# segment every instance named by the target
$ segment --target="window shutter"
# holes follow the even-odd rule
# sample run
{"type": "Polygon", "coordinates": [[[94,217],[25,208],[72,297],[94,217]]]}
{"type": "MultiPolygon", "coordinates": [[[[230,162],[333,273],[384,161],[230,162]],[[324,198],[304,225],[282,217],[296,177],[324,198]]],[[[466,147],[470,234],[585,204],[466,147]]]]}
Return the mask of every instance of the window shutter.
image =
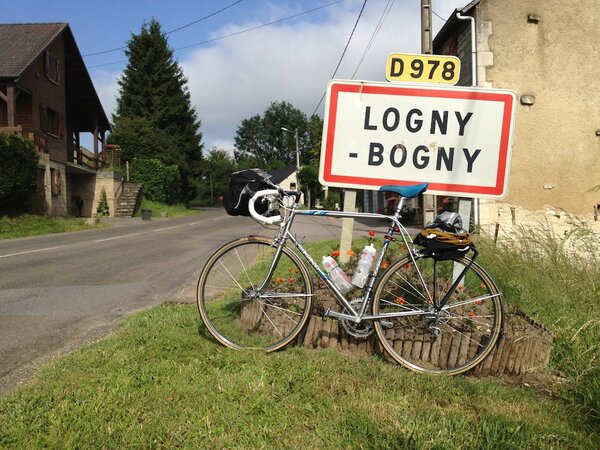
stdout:
{"type": "Polygon", "coordinates": [[[42,131],[47,132],[49,128],[48,119],[47,109],[44,105],[40,105],[40,127],[42,131]]]}
{"type": "Polygon", "coordinates": [[[62,81],[62,73],[61,66],[62,68],[61,62],[59,59],[56,59],[56,81],[59,85],[62,81]]]}
{"type": "Polygon", "coordinates": [[[63,116],[62,114],[58,114],[57,117],[57,135],[61,140],[63,136],[63,125],[64,123],[63,116]]]}
{"type": "Polygon", "coordinates": [[[50,57],[50,56],[49,52],[45,52],[44,57],[44,74],[48,79],[49,77],[50,57]]]}

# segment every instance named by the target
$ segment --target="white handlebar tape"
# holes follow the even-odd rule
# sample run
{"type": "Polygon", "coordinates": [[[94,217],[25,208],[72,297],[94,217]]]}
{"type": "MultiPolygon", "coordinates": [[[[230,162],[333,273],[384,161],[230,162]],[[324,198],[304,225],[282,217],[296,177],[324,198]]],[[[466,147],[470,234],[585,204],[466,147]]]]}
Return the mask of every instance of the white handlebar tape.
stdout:
{"type": "Polygon", "coordinates": [[[252,217],[258,221],[270,225],[281,221],[282,220],[280,215],[270,217],[266,217],[261,215],[257,213],[255,209],[254,204],[258,198],[270,195],[278,195],[279,191],[275,189],[269,189],[265,190],[257,191],[254,196],[250,199],[249,204],[249,211],[252,217]]]}

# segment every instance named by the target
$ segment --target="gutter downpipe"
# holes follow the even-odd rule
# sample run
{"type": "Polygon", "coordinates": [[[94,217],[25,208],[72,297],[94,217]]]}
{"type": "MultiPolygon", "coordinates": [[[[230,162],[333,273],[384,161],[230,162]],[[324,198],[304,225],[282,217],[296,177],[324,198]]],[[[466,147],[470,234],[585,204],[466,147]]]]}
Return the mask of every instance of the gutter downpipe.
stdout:
{"type": "MultiPolygon", "coordinates": [[[[475,18],[472,16],[468,16],[462,15],[460,11],[457,11],[456,18],[460,20],[470,20],[471,24],[471,54],[472,60],[471,64],[472,72],[472,86],[476,87],[478,85],[477,76],[477,59],[476,36],[476,29],[475,18]]],[[[479,199],[474,197],[473,202],[473,217],[475,226],[479,226],[479,199]]]]}

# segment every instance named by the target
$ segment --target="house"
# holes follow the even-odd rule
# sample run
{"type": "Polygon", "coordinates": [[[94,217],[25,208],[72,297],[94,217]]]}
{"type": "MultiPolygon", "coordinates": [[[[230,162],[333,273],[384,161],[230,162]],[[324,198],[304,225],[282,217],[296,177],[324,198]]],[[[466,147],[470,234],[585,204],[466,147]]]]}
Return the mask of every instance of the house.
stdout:
{"type": "MultiPolygon", "coordinates": [[[[76,215],[91,216],[97,197],[97,171],[104,165],[102,161],[105,133],[111,127],[96,92],[69,25],[65,23],[39,23],[35,24],[0,24],[0,132],[16,133],[34,142],[39,155],[38,190],[32,202],[31,208],[34,213],[52,215],[76,215]],[[81,133],[90,133],[93,137],[93,153],[86,153],[81,146],[81,133]]],[[[116,180],[112,179],[104,183],[110,188],[106,191],[114,198],[116,180]]]]}
{"type": "Polygon", "coordinates": [[[536,210],[541,214],[563,210],[579,215],[592,215],[600,202],[600,143],[600,52],[600,30],[596,16],[597,5],[594,1],[568,2],[561,0],[475,0],[453,13],[433,41],[433,53],[459,56],[463,65],[459,84],[471,85],[472,50],[476,51],[476,77],[478,86],[511,89],[517,93],[519,103],[516,118],[508,196],[501,201],[480,201],[480,220],[482,225],[490,225],[503,217],[516,224],[519,212],[530,215],[536,210]],[[460,20],[455,13],[475,18],[476,48],[471,49],[471,19],[460,20]]]}
{"type": "MultiPolygon", "coordinates": [[[[271,179],[272,182],[278,185],[285,190],[296,190],[300,189],[298,178],[298,174],[295,166],[291,166],[270,171],[271,179]]],[[[300,204],[304,204],[303,195],[302,195],[300,204]]]]}

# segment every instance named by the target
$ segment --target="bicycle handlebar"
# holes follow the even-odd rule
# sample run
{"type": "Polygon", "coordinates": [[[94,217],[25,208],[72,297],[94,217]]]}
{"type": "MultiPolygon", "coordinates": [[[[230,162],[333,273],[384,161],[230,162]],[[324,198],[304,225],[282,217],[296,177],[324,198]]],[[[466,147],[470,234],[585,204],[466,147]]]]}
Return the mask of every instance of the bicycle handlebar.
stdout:
{"type": "Polygon", "coordinates": [[[257,191],[253,197],[249,201],[249,211],[252,217],[256,220],[264,223],[268,225],[271,225],[281,221],[282,219],[280,215],[275,216],[271,217],[266,217],[261,215],[256,212],[254,205],[255,202],[258,198],[270,195],[279,195],[280,191],[277,189],[269,189],[257,191]]]}

